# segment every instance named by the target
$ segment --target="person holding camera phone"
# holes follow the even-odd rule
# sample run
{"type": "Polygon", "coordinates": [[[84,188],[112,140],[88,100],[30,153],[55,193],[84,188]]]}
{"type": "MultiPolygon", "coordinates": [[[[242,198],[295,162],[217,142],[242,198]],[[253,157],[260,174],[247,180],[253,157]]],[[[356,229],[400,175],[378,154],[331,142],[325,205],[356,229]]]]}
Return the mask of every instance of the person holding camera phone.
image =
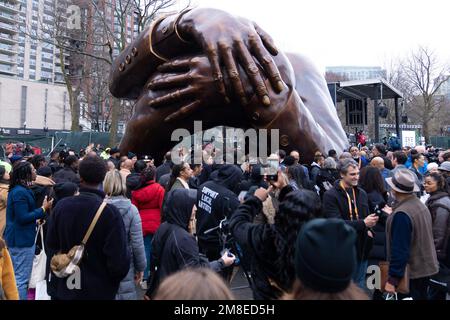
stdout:
{"type": "Polygon", "coordinates": [[[4,233],[4,239],[8,246],[14,268],[15,276],[20,298],[22,300],[26,300],[28,285],[31,275],[35,250],[36,224],[38,220],[44,218],[46,213],[52,208],[53,201],[46,196],[43,201],[42,207],[36,207],[36,202],[33,194],[30,188],[33,182],[36,178],[36,171],[31,163],[25,161],[21,161],[14,164],[10,179],[6,213],[6,227],[4,233]]]}
{"type": "Polygon", "coordinates": [[[176,189],[168,193],[164,208],[165,216],[165,220],[155,234],[152,245],[151,272],[149,279],[149,289],[147,290],[145,299],[150,299],[154,294],[159,285],[165,278],[178,271],[185,268],[206,266],[217,272],[221,271],[225,268],[231,266],[235,260],[235,256],[228,251],[223,253],[218,259],[208,262],[201,254],[195,237],[196,233],[196,211],[197,191],[186,189],[176,189]]]}
{"type": "Polygon", "coordinates": [[[321,210],[320,200],[314,192],[307,190],[293,190],[281,170],[278,170],[276,179],[269,179],[271,185],[268,189],[260,188],[233,212],[229,224],[231,234],[237,242],[250,256],[253,287],[253,295],[255,299],[277,299],[290,290],[295,279],[294,260],[294,244],[301,226],[307,221],[319,215],[321,210]],[[264,223],[254,223],[255,216],[261,212],[263,204],[272,190],[277,191],[280,208],[276,211],[274,224],[264,223]]]}

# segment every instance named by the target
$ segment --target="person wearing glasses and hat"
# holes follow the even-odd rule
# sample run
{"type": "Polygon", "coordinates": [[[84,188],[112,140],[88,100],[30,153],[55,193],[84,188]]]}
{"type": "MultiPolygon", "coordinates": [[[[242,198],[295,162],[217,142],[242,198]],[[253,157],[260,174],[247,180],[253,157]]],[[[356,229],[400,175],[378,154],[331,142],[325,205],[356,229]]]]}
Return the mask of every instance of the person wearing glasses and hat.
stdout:
{"type": "Polygon", "coordinates": [[[396,201],[393,211],[388,218],[386,224],[386,245],[388,261],[390,261],[388,279],[384,289],[387,293],[395,293],[397,287],[405,273],[406,266],[409,265],[409,285],[410,291],[409,295],[415,300],[426,300],[429,280],[430,276],[435,275],[439,271],[437,258],[434,244],[432,228],[432,219],[428,208],[413,194],[421,190],[415,182],[415,176],[413,172],[405,169],[401,169],[395,172],[394,176],[386,179],[386,181],[391,188],[392,195],[396,201]]]}

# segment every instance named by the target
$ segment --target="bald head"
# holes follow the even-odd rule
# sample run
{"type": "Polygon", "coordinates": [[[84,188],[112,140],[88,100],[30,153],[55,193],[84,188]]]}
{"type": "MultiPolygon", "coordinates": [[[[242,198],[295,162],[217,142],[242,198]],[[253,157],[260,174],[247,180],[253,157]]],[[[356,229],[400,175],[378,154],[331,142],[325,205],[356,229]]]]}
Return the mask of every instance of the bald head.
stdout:
{"type": "Polygon", "coordinates": [[[133,161],[131,159],[127,159],[122,162],[121,163],[120,169],[127,169],[131,171],[133,168],[133,161]]]}
{"type": "Polygon", "coordinates": [[[300,155],[298,151],[291,151],[290,156],[292,156],[295,160],[296,163],[300,162],[299,161],[300,155]]]}
{"type": "Polygon", "coordinates": [[[384,162],[383,158],[379,157],[376,157],[371,160],[370,165],[379,169],[379,170],[383,170],[384,168],[384,162]]]}

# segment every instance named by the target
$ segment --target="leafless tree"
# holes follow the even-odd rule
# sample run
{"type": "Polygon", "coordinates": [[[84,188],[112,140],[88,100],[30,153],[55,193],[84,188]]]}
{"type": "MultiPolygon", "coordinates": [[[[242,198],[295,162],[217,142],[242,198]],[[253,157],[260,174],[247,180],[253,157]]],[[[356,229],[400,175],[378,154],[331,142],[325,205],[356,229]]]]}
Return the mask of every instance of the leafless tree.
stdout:
{"type": "Polygon", "coordinates": [[[72,3],[80,7],[80,25],[76,28],[70,28],[67,19],[73,14],[67,10],[69,3],[65,1],[57,1],[55,10],[51,16],[52,25],[43,21],[44,17],[38,15],[39,25],[36,32],[32,27],[25,31],[26,35],[35,40],[54,46],[59,55],[61,71],[68,91],[72,122],[71,131],[80,131],[80,104],[88,106],[81,112],[98,128],[105,127],[104,123],[109,123],[110,137],[110,145],[115,145],[117,140],[118,119],[132,111],[132,106],[129,102],[114,98],[109,92],[107,83],[110,69],[116,55],[126,47],[130,41],[150,23],[161,10],[166,10],[175,4],[177,0],[120,0],[113,2],[109,0],[102,1],[94,0],[79,0],[72,3]],[[137,30],[129,26],[133,16],[137,23],[137,30]],[[65,60],[69,54],[70,68],[65,67],[65,60]]]}
{"type": "Polygon", "coordinates": [[[439,95],[439,90],[444,83],[450,79],[450,70],[449,65],[441,64],[435,52],[425,47],[420,47],[415,50],[405,59],[400,64],[402,81],[408,90],[407,92],[411,95],[409,102],[413,108],[410,109],[412,116],[416,116],[420,119],[422,126],[422,133],[428,143],[429,142],[430,132],[430,126],[432,122],[440,113],[445,105],[445,100],[439,95]]]}

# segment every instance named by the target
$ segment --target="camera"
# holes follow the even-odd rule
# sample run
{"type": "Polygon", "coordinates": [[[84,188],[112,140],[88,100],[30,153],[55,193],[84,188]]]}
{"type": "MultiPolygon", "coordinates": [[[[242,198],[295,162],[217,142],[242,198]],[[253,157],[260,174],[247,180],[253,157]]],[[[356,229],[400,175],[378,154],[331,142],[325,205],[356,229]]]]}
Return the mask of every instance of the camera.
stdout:
{"type": "Polygon", "coordinates": [[[374,209],[374,213],[377,217],[381,218],[383,214],[383,210],[378,206],[380,205],[376,205],[374,209]]]}

